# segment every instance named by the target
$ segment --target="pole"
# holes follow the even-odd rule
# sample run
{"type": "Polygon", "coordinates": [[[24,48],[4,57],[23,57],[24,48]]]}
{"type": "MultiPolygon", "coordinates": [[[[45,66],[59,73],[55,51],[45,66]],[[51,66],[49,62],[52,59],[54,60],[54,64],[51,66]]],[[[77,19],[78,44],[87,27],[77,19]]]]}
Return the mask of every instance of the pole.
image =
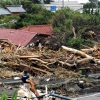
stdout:
{"type": "Polygon", "coordinates": [[[45,93],[48,94],[48,89],[46,84],[45,87],[45,93]]]}
{"type": "Polygon", "coordinates": [[[98,11],[98,0],[97,1],[97,13],[98,11]]]}
{"type": "Polygon", "coordinates": [[[42,0],[42,5],[44,8],[44,0],[42,0]]]}
{"type": "Polygon", "coordinates": [[[62,0],[62,8],[64,8],[64,0],[62,0]]]}

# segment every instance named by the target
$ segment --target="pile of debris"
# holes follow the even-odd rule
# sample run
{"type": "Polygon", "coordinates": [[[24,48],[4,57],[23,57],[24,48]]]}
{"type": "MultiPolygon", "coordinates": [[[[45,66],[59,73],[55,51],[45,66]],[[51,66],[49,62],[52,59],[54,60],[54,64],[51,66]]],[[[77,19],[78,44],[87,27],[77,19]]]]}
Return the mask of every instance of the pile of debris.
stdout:
{"type": "MultiPolygon", "coordinates": [[[[33,77],[37,76],[41,77],[41,82],[43,79],[44,81],[46,77],[49,77],[51,81],[56,81],[61,80],[61,82],[66,79],[70,79],[70,82],[74,82],[84,81],[85,83],[84,87],[89,87],[87,86],[93,87],[94,85],[88,81],[86,79],[86,75],[89,73],[95,73],[100,70],[100,51],[99,46],[96,46],[93,48],[84,49],[78,50],[64,46],[60,46],[62,47],[57,51],[52,50],[48,49],[45,47],[33,47],[27,48],[29,47],[16,46],[10,41],[7,39],[0,39],[0,72],[1,70],[0,77],[2,79],[10,79],[17,76],[19,77],[22,76],[22,72],[25,70],[27,70],[33,77]],[[85,75],[84,77],[83,79],[83,75],[85,75]]],[[[74,91],[70,89],[66,91],[74,91]]],[[[65,88],[63,85],[63,88],[61,87],[63,89],[65,88]]],[[[61,93],[63,90],[59,92],[61,93]]]]}

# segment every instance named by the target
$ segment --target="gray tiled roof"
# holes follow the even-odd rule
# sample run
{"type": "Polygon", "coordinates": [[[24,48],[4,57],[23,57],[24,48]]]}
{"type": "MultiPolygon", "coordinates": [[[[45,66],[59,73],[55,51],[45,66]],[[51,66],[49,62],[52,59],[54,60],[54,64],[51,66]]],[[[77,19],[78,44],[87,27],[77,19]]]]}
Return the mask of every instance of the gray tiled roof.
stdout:
{"type": "Polygon", "coordinates": [[[7,10],[3,8],[0,8],[0,15],[8,15],[12,13],[7,10]]]}
{"type": "Polygon", "coordinates": [[[9,11],[13,13],[14,12],[27,12],[21,7],[23,6],[6,6],[6,7],[9,11]]]}

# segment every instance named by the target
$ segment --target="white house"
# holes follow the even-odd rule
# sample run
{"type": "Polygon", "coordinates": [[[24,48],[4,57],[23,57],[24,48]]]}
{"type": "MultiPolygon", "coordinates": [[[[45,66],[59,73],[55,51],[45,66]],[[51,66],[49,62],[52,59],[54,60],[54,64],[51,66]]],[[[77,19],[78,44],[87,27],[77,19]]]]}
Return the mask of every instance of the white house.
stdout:
{"type": "Polygon", "coordinates": [[[65,0],[61,1],[52,2],[49,4],[43,4],[43,7],[47,9],[48,10],[50,10],[54,12],[58,10],[59,9],[61,9],[65,7],[65,8],[68,7],[73,10],[76,11],[76,10],[82,13],[83,11],[83,4],[81,4],[76,1],[63,1],[65,0]]]}

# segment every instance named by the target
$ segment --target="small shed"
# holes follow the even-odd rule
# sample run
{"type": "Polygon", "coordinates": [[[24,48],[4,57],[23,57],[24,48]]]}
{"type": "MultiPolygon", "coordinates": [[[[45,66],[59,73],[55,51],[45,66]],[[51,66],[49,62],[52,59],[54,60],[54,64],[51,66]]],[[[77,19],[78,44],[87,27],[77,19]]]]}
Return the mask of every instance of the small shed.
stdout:
{"type": "Polygon", "coordinates": [[[22,5],[7,5],[6,8],[8,11],[14,15],[17,15],[21,13],[25,13],[26,12],[24,8],[23,9],[22,5]]]}
{"type": "Polygon", "coordinates": [[[34,37],[34,42],[39,41],[37,40],[43,41],[49,37],[51,37],[53,34],[53,28],[51,24],[47,24],[43,25],[36,25],[26,26],[22,28],[20,28],[20,30],[32,32],[36,32],[37,34],[35,38],[34,37]]]}

